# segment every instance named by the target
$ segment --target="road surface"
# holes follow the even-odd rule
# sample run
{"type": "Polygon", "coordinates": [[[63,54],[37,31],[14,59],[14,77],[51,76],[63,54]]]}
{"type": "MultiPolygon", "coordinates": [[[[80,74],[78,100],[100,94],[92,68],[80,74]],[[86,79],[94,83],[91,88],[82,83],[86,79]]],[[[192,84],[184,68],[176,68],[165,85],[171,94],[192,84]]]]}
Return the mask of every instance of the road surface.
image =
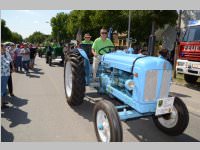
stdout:
{"type": "MultiPolygon", "coordinates": [[[[1,137],[2,141],[88,141],[96,142],[96,138],[93,125],[93,118],[92,114],[93,110],[94,102],[87,98],[86,97],[83,105],[73,108],[67,105],[64,92],[63,75],[63,66],[55,65],[51,67],[46,64],[44,58],[38,58],[37,56],[35,70],[31,72],[30,76],[25,76],[25,74],[17,73],[13,73],[14,90],[15,98],[9,100],[10,102],[10,108],[2,110],[1,114],[2,116],[1,123],[2,121],[1,130],[2,134],[1,137]]],[[[185,87],[172,84],[171,91],[172,93],[181,97],[187,105],[190,113],[190,120],[189,125],[185,132],[182,135],[174,137],[168,136],[163,133],[156,128],[151,118],[146,118],[122,123],[123,129],[123,141],[127,142],[146,141],[169,141],[173,142],[180,141],[200,141],[200,91],[185,87]]],[[[91,89],[87,87],[87,95],[92,99],[99,99],[91,89]]]]}

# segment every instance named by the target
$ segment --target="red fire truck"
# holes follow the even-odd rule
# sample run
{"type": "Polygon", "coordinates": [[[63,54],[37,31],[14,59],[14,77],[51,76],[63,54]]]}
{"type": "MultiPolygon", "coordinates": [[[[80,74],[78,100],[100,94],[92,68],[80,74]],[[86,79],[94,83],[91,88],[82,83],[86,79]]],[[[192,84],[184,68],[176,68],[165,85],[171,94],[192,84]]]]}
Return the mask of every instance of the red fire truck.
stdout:
{"type": "Polygon", "coordinates": [[[200,20],[192,20],[191,22],[190,20],[186,30],[186,31],[182,40],[180,43],[179,51],[178,54],[178,58],[176,68],[177,73],[181,73],[184,74],[184,78],[186,82],[191,83],[195,83],[198,79],[200,75],[200,20]]]}

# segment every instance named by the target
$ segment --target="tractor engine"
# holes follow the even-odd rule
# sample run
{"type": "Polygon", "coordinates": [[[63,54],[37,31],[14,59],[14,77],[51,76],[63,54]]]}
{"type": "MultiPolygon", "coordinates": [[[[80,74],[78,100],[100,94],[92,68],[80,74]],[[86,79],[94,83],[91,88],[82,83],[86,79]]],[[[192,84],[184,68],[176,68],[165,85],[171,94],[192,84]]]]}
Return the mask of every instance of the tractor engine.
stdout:
{"type": "Polygon", "coordinates": [[[142,113],[154,111],[156,106],[156,101],[161,98],[168,97],[172,75],[172,67],[170,63],[166,60],[162,58],[158,57],[146,56],[138,54],[128,54],[122,51],[116,51],[116,52],[103,55],[101,59],[101,64],[99,68],[100,86],[100,92],[106,93],[119,99],[123,102],[128,104],[137,110],[142,113]],[[151,105],[151,107],[148,106],[151,105]]]}
{"type": "Polygon", "coordinates": [[[125,72],[125,71],[114,68],[106,68],[104,67],[101,74],[100,79],[101,79],[100,82],[103,88],[101,89],[105,89],[107,87],[105,86],[109,84],[113,87],[128,95],[129,96],[131,96],[132,89],[128,88],[128,82],[130,85],[133,78],[133,75],[131,73],[125,72]]]}

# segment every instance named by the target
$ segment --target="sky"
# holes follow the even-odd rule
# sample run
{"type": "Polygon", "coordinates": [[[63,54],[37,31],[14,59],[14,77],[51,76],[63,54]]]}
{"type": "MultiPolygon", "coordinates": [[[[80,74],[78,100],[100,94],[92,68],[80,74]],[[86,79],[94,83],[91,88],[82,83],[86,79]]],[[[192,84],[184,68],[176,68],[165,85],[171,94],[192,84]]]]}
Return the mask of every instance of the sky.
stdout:
{"type": "Polygon", "coordinates": [[[51,34],[51,27],[49,23],[51,18],[55,16],[56,16],[57,13],[62,12],[68,13],[72,10],[2,10],[1,13],[1,18],[5,20],[6,21],[6,25],[12,32],[16,32],[22,35],[23,38],[25,38],[32,34],[33,32],[38,31],[39,31],[45,34],[51,34]]]}

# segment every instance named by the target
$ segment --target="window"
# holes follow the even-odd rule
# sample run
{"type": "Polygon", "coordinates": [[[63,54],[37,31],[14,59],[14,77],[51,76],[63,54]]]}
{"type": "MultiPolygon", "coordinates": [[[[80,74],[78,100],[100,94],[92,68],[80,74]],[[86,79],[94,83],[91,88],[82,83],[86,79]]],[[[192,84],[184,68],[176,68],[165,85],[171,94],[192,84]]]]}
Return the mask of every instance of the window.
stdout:
{"type": "Polygon", "coordinates": [[[185,42],[200,41],[200,26],[192,26],[194,27],[189,27],[186,31],[185,36],[184,34],[183,41],[185,42]]]}

